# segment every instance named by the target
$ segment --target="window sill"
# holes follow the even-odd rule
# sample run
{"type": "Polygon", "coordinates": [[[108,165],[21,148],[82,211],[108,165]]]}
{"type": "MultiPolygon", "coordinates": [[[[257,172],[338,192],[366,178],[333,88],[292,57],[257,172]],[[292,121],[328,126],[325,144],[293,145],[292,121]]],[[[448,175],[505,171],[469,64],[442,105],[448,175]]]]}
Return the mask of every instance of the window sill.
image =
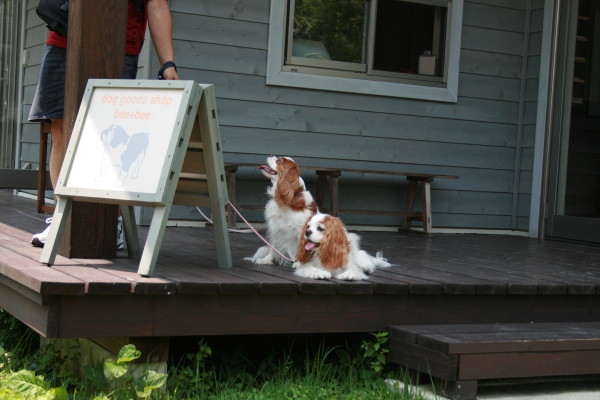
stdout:
{"type": "Polygon", "coordinates": [[[439,87],[411,84],[359,79],[308,74],[299,72],[279,71],[267,72],[267,85],[294,87],[321,90],[353,93],[358,94],[373,95],[416,99],[446,102],[457,102],[457,92],[456,88],[448,87],[439,87]]]}

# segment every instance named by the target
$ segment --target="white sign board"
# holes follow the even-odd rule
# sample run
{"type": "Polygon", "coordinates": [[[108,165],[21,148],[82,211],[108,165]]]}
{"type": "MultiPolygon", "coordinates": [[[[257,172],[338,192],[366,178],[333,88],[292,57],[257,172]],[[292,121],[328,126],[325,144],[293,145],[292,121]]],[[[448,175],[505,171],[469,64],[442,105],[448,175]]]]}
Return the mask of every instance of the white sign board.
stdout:
{"type": "Polygon", "coordinates": [[[72,187],[94,189],[106,189],[131,192],[157,193],[162,166],[157,160],[165,160],[171,133],[174,127],[182,97],[181,91],[153,89],[136,90],[134,96],[131,90],[125,89],[112,90],[105,88],[95,89],[90,102],[88,114],[83,126],[81,136],[66,185],[72,187]]]}
{"type": "Polygon", "coordinates": [[[139,81],[139,87],[122,87],[121,81],[110,81],[94,80],[88,84],[82,105],[73,132],[56,193],[77,197],[102,199],[112,201],[116,199],[153,203],[161,203],[174,152],[182,135],[183,123],[194,87],[193,82],[189,84],[185,81],[139,81]]]}

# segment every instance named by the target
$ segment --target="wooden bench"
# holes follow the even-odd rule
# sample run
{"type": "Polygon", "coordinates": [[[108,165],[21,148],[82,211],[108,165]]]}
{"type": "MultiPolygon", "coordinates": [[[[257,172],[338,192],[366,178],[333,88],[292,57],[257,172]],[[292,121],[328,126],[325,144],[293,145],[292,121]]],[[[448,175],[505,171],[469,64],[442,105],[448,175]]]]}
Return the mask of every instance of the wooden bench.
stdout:
{"type": "Polygon", "coordinates": [[[388,355],[388,361],[404,366],[423,375],[420,379],[420,383],[430,383],[432,378],[437,393],[452,399],[476,399],[478,380],[596,374],[600,373],[600,322],[573,322],[567,323],[468,324],[434,325],[398,325],[390,327],[390,347],[388,355]]]}
{"type": "Polygon", "coordinates": [[[54,206],[47,206],[45,203],[45,190],[52,190],[52,186],[50,182],[50,175],[46,169],[48,136],[50,133],[50,124],[45,122],[40,124],[40,144],[38,170],[22,169],[0,169],[0,189],[15,189],[20,190],[37,189],[37,212],[42,213],[46,212],[51,214],[54,210],[54,206]]]}
{"type": "MultiPolygon", "coordinates": [[[[315,200],[322,211],[337,216],[342,213],[400,216],[404,216],[403,229],[410,230],[412,221],[419,221],[423,223],[423,232],[430,235],[432,229],[431,212],[431,183],[435,178],[458,179],[456,175],[442,175],[405,172],[372,170],[362,169],[301,166],[300,170],[310,170],[315,171],[318,178],[315,200]],[[339,209],[339,178],[343,173],[375,174],[397,176],[405,176],[408,181],[408,188],[403,210],[396,211],[352,209],[339,209]],[[422,196],[422,211],[413,211],[419,183],[421,184],[422,196]],[[329,207],[324,207],[325,193],[329,185],[329,207]]],[[[235,175],[239,167],[257,167],[257,164],[243,163],[225,163],[227,178],[229,200],[235,205],[235,175]]],[[[230,228],[235,226],[235,214],[230,209],[228,219],[230,228]]],[[[265,206],[235,206],[240,209],[259,209],[265,206]]]]}

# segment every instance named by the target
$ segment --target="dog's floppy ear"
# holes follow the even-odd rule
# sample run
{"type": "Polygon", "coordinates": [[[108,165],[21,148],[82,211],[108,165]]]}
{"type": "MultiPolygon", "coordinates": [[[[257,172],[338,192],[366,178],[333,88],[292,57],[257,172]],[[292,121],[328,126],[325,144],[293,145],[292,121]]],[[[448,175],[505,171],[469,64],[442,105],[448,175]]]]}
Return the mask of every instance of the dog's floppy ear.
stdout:
{"type": "Polygon", "coordinates": [[[326,216],[323,222],[325,226],[325,235],[321,242],[320,249],[321,247],[320,254],[321,263],[325,268],[332,269],[340,268],[347,265],[350,246],[344,227],[344,225],[340,218],[331,216],[326,216]]]}
{"type": "Polygon", "coordinates": [[[311,257],[310,251],[305,248],[307,241],[305,233],[308,227],[308,223],[312,217],[309,217],[306,221],[300,233],[299,241],[296,256],[296,260],[304,264],[309,262],[311,257]]]}
{"type": "Polygon", "coordinates": [[[281,162],[278,166],[278,177],[277,186],[275,189],[274,198],[277,204],[281,206],[290,206],[294,198],[297,189],[300,175],[297,165],[292,161],[285,158],[280,158],[281,162]]]}

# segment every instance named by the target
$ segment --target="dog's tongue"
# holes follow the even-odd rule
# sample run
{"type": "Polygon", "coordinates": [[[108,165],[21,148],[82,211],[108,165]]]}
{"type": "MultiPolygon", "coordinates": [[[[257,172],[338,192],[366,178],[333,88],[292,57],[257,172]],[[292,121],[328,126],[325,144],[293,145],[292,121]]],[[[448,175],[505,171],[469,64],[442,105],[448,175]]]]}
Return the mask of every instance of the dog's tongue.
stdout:
{"type": "Polygon", "coordinates": [[[269,167],[270,166],[264,165],[260,165],[258,168],[261,170],[263,170],[272,175],[276,175],[278,173],[269,167]]]}
{"type": "Polygon", "coordinates": [[[311,251],[309,250],[311,250],[317,246],[316,243],[312,242],[308,241],[310,242],[307,242],[305,246],[305,250],[311,251]]]}

